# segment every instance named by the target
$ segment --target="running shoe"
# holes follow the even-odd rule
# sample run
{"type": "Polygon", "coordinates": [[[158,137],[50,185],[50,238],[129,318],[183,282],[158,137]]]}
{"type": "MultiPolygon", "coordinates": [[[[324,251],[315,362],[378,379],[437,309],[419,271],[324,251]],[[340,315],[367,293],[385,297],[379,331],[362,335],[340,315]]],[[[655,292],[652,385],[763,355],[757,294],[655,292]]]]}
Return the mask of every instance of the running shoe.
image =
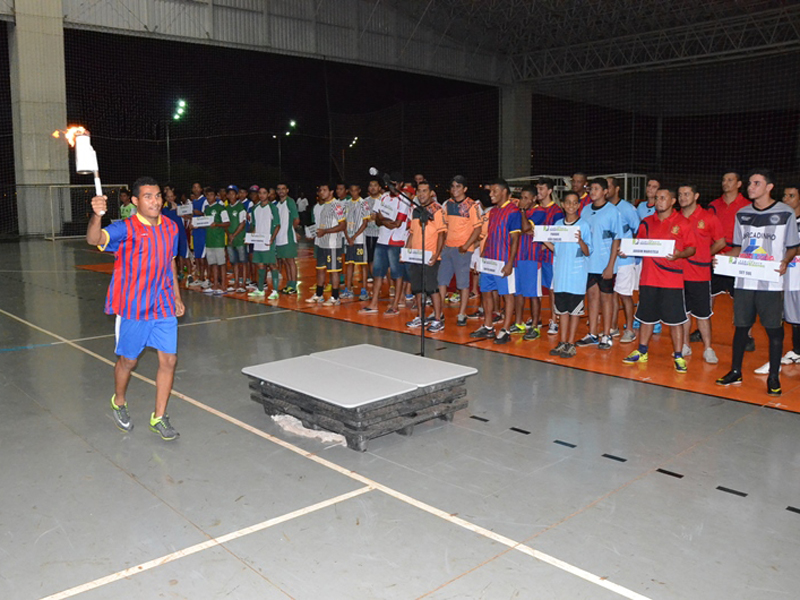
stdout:
{"type": "Polygon", "coordinates": [[[459,303],[461,298],[460,293],[456,292],[451,294],[450,295],[447,299],[446,302],[454,304],[459,303]]]}
{"type": "Polygon", "coordinates": [[[359,296],[359,300],[364,301],[369,300],[369,295],[366,289],[362,288],[361,292],[359,296]]]}
{"type": "Polygon", "coordinates": [[[439,320],[433,320],[427,328],[427,331],[431,333],[436,333],[440,332],[444,330],[444,325],[443,321],[439,320]]]}
{"type": "Polygon", "coordinates": [[[562,351],[566,345],[569,345],[565,342],[559,342],[554,348],[549,351],[549,354],[553,356],[560,356],[562,351]]]}
{"type": "Polygon", "coordinates": [[[780,381],[778,376],[770,376],[767,381],[767,394],[770,396],[780,396],[782,393],[780,381]]]}
{"type": "Polygon", "coordinates": [[[267,299],[271,301],[277,300],[280,298],[280,294],[277,290],[273,290],[269,295],[267,299]]]}
{"type": "Polygon", "coordinates": [[[622,362],[625,364],[630,364],[645,363],[648,361],[649,355],[648,353],[642,353],[638,351],[640,350],[635,350],[623,359],[622,362]]]}
{"type": "Polygon", "coordinates": [[[345,289],[340,295],[341,300],[342,299],[352,299],[355,297],[354,296],[353,292],[348,289],[345,289]]]}
{"type": "Polygon", "coordinates": [[[152,412],[150,420],[150,429],[154,432],[159,434],[163,440],[170,441],[177,439],[179,434],[170,423],[168,415],[166,414],[159,418],[156,418],[152,412]]]}
{"type": "Polygon", "coordinates": [[[483,325],[476,330],[470,333],[470,338],[481,338],[488,339],[495,338],[495,332],[493,328],[483,325]]]}
{"type": "Polygon", "coordinates": [[[225,291],[220,288],[220,289],[213,290],[212,294],[213,293],[215,295],[224,295],[225,293],[225,291]]]}
{"type": "Polygon", "coordinates": [[[548,331],[548,335],[554,335],[558,334],[559,328],[559,327],[558,323],[552,320],[549,322],[548,331]]]}
{"type": "Polygon", "coordinates": [[[717,364],[719,361],[717,356],[713,348],[709,348],[705,349],[703,353],[703,358],[706,363],[711,364],[717,364]]]}
{"type": "Polygon", "coordinates": [[[236,290],[233,286],[229,285],[226,289],[225,291],[229,293],[232,292],[236,291],[236,290]]]}
{"type": "Polygon", "coordinates": [[[484,313],[482,308],[478,308],[478,310],[474,312],[467,315],[468,320],[469,319],[481,319],[484,317],[484,313]]]}
{"type": "Polygon", "coordinates": [[[699,329],[698,329],[690,333],[689,340],[690,343],[695,343],[700,342],[702,341],[702,337],[700,332],[699,329]]]}
{"type": "Polygon", "coordinates": [[[686,373],[688,369],[686,360],[682,357],[678,358],[674,358],[674,363],[675,371],[679,373],[686,373]]]}
{"type": "Polygon", "coordinates": [[[525,334],[528,330],[525,324],[519,323],[515,323],[510,327],[509,332],[511,334],[525,334]]]}
{"type": "Polygon", "coordinates": [[[562,350],[560,356],[563,358],[571,358],[575,356],[577,352],[577,348],[575,344],[567,343],[562,350]]]}
{"type": "Polygon", "coordinates": [[[800,354],[796,353],[792,350],[790,350],[782,357],[781,362],[783,364],[787,364],[800,363],[800,354]]]}
{"type": "Polygon", "coordinates": [[[609,334],[612,337],[616,337],[620,336],[620,332],[619,328],[612,328],[609,334]]]}
{"type": "Polygon", "coordinates": [[[683,347],[682,348],[682,355],[685,356],[689,356],[692,354],[692,350],[690,346],[689,345],[684,343],[683,347]]]}
{"type": "Polygon", "coordinates": [[[462,314],[458,314],[460,315],[457,315],[456,325],[459,326],[466,326],[467,324],[467,319],[468,319],[467,315],[462,314]]]}
{"type": "MultiPolygon", "coordinates": [[[[769,361],[764,364],[755,370],[754,368],[754,373],[760,375],[765,375],[769,374],[770,366],[769,361]]],[[[779,367],[779,373],[782,369],[782,367],[779,367]]]]}
{"type": "Polygon", "coordinates": [[[495,313],[493,316],[493,324],[495,324],[503,321],[504,317],[502,313],[495,313]]]}
{"type": "Polygon", "coordinates": [[[529,341],[538,339],[541,334],[539,327],[533,327],[527,331],[523,337],[523,340],[529,341]]]}
{"type": "Polygon", "coordinates": [[[253,292],[248,293],[248,297],[255,298],[262,298],[266,295],[264,290],[260,290],[260,291],[256,289],[257,290],[251,291],[253,292]]]}
{"type": "Polygon", "coordinates": [[[117,428],[124,432],[131,432],[134,426],[127,410],[127,403],[119,407],[115,402],[116,393],[111,398],[112,415],[117,428]]]}
{"type": "Polygon", "coordinates": [[[406,327],[416,329],[416,328],[420,328],[422,324],[421,318],[417,315],[414,319],[406,323],[406,327]]]}
{"type": "Polygon", "coordinates": [[[507,343],[510,339],[510,332],[502,327],[495,337],[494,342],[496,344],[503,344],[507,343]]]}
{"type": "Polygon", "coordinates": [[[596,345],[600,342],[597,336],[590,334],[585,334],[587,335],[576,342],[576,345],[580,347],[585,346],[596,345]]]}
{"type": "Polygon", "coordinates": [[[613,345],[613,339],[611,335],[601,335],[598,345],[598,348],[602,350],[610,350],[613,345]]]}
{"type": "Polygon", "coordinates": [[[631,330],[626,330],[621,336],[619,341],[624,344],[626,343],[630,343],[636,340],[636,334],[631,330]]]}
{"type": "Polygon", "coordinates": [[[740,385],[742,382],[742,374],[737,371],[731,370],[730,372],[716,380],[716,384],[726,387],[732,385],[740,385]]]}
{"type": "Polygon", "coordinates": [[[240,287],[236,289],[236,293],[246,293],[247,290],[245,289],[246,288],[240,287]]]}
{"type": "Polygon", "coordinates": [[[202,292],[206,294],[213,294],[214,292],[214,290],[212,288],[208,287],[204,288],[203,288],[202,292]]]}
{"type": "Polygon", "coordinates": [[[333,306],[337,306],[341,304],[341,299],[337,298],[330,297],[322,303],[322,305],[328,307],[333,306]]]}
{"type": "Polygon", "coordinates": [[[305,302],[311,304],[324,302],[324,297],[315,294],[311,297],[306,299],[305,302]]]}

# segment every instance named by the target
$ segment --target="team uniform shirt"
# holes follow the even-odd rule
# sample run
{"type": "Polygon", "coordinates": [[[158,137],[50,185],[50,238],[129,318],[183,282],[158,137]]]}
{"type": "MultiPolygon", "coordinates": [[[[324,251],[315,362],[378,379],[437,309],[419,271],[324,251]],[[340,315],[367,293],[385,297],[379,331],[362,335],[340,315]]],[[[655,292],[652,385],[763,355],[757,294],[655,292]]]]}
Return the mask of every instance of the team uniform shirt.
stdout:
{"type": "Polygon", "coordinates": [[[519,209],[510,200],[501,206],[496,204],[489,213],[486,241],[482,255],[485,258],[507,262],[511,259],[515,266],[518,256],[510,257],[511,241],[511,233],[521,233],[521,217],[519,209]]]}
{"type": "Polygon", "coordinates": [[[588,205],[592,204],[592,201],[590,197],[588,192],[584,192],[580,197],[580,205],[578,213],[580,215],[584,208],[588,205]]]}
{"type": "Polygon", "coordinates": [[[284,246],[290,244],[296,243],[296,238],[293,225],[295,220],[299,218],[299,214],[295,202],[292,198],[287,197],[285,201],[276,200],[276,205],[280,218],[280,224],[281,228],[275,241],[276,246],[284,246]]]}
{"type": "Polygon", "coordinates": [[[449,198],[442,206],[444,213],[443,217],[447,228],[447,233],[445,244],[448,247],[459,247],[468,241],[475,228],[481,225],[481,213],[479,203],[468,197],[466,197],[463,201],[459,202],[449,198]]]}
{"type": "Polygon", "coordinates": [[[367,238],[377,238],[379,234],[379,227],[375,221],[373,214],[378,210],[375,208],[376,204],[380,201],[380,197],[376,198],[369,196],[364,199],[367,205],[369,216],[369,221],[364,233],[367,238]]]}
{"type": "MultiPolygon", "coordinates": [[[[630,203],[622,198],[616,205],[622,219],[623,233],[621,239],[630,239],[634,238],[639,227],[641,220],[637,211],[630,203]]],[[[628,265],[632,265],[636,263],[635,257],[628,257],[624,258],[618,257],[616,260],[616,268],[628,265]]]]}
{"type": "MultiPolygon", "coordinates": [[[[431,216],[426,224],[425,231],[425,250],[435,254],[438,244],[438,238],[440,233],[447,230],[443,215],[443,206],[435,202],[431,202],[426,208],[431,216]]],[[[415,207],[412,214],[412,218],[409,227],[409,240],[407,246],[408,248],[418,250],[422,248],[422,228],[420,222],[421,208],[415,207]]]]}
{"type": "MultiPolygon", "coordinates": [[[[553,292],[558,293],[568,293],[583,296],[586,292],[588,274],[589,256],[584,254],[579,243],[575,242],[554,242],[553,279],[553,292]]],[[[592,234],[590,225],[585,218],[579,218],[568,225],[563,217],[553,224],[576,226],[580,227],[581,238],[587,246],[590,256],[593,250],[592,234]]]]}
{"type": "Polygon", "coordinates": [[[120,219],[124,220],[129,218],[135,214],[136,214],[136,206],[131,203],[126,204],[128,205],[122,204],[120,207],[120,219]]]}
{"type": "MultiPolygon", "coordinates": [[[[791,263],[787,266],[787,270],[784,276],[786,286],[785,291],[800,291],[800,256],[796,256],[791,263]]],[[[798,232],[800,235],[800,217],[796,217],[796,223],[798,232]]]]}
{"type": "MultiPolygon", "coordinates": [[[[206,246],[209,248],[225,248],[226,234],[225,229],[216,227],[208,227],[206,237],[206,246]]],[[[218,201],[213,204],[207,204],[204,211],[205,215],[214,217],[214,224],[219,224],[223,223],[222,214],[226,212],[226,207],[218,201]]]]}
{"type": "Polygon", "coordinates": [[[655,202],[652,206],[648,205],[647,200],[643,200],[645,201],[640,202],[636,209],[639,216],[640,222],[649,216],[656,213],[655,202]]]}
{"type": "MultiPolygon", "coordinates": [[[[247,209],[242,202],[238,202],[226,208],[230,223],[227,229],[229,237],[233,235],[241,222],[247,223],[248,219],[247,209]]],[[[237,236],[228,242],[230,246],[239,247],[244,246],[246,225],[237,236]]]]}
{"type": "MultiPolygon", "coordinates": [[[[595,208],[593,204],[587,205],[580,215],[590,225],[592,232],[592,252],[589,257],[589,273],[601,275],[608,265],[613,241],[622,238],[623,232],[622,218],[617,207],[608,201],[601,208],[595,208]]],[[[618,265],[617,259],[614,265],[614,273],[616,273],[618,265]]]]}
{"type": "MultiPolygon", "coordinates": [[[[517,259],[519,261],[537,261],[537,248],[543,244],[538,242],[534,242],[532,234],[527,234],[521,231],[517,259]]],[[[539,225],[546,224],[547,216],[545,212],[534,207],[526,211],[524,217],[520,212],[520,221],[523,217],[528,220],[534,228],[539,225]]]]}
{"type": "MultiPolygon", "coordinates": [[[[689,221],[678,211],[674,211],[671,215],[663,221],[659,219],[657,214],[649,216],[641,223],[636,238],[643,239],[675,240],[674,253],[680,252],[689,247],[697,247],[694,229],[689,221]]],[[[653,287],[675,289],[684,289],[684,271],[687,259],[678,259],[670,262],[666,257],[643,257],[640,285],[653,287]]]]}
{"type": "MultiPolygon", "coordinates": [[[[767,208],[759,210],[752,204],[742,208],[735,214],[735,225],[733,235],[733,245],[741,247],[740,258],[774,261],[783,261],[787,249],[800,246],[800,238],[797,227],[795,213],[790,207],[782,202],[776,201],[767,208]]],[[[762,291],[782,291],[785,285],[784,281],[776,282],[760,281],[755,279],[736,277],[735,288],[762,291]]]]}
{"type": "Polygon", "coordinates": [[[696,240],[696,254],[687,259],[684,268],[684,281],[692,281],[705,282],[711,280],[712,266],[712,257],[710,251],[711,246],[718,240],[724,237],[722,226],[718,218],[709,211],[697,206],[692,214],[687,218],[694,229],[696,240]]]}
{"type": "Polygon", "coordinates": [[[102,251],[113,252],[115,257],[114,267],[105,305],[105,313],[117,315],[125,319],[148,320],[175,317],[175,302],[173,270],[173,258],[177,255],[178,227],[172,220],[160,217],[157,225],[150,225],[138,214],[129,219],[113,223],[103,229],[103,242],[98,248],[102,251]]]}
{"type": "Polygon", "coordinates": [[[392,196],[386,192],[374,206],[373,213],[379,213],[382,207],[389,211],[396,211],[397,216],[395,220],[400,220],[400,227],[392,229],[382,226],[379,227],[379,233],[377,243],[392,246],[404,246],[406,242],[408,221],[410,213],[410,209],[405,201],[401,200],[400,196],[392,196]]]}
{"type": "MultiPolygon", "coordinates": [[[[352,238],[362,225],[364,220],[370,218],[369,205],[366,200],[362,198],[352,199],[343,203],[344,210],[347,221],[347,234],[352,238]]],[[[354,244],[362,244],[365,240],[365,229],[358,237],[354,239],[354,244]]]]}
{"type": "Polygon", "coordinates": [[[725,253],[730,251],[733,245],[733,234],[735,227],[735,218],[738,211],[747,206],[752,206],[751,202],[740,193],[729,206],[725,201],[724,195],[709,203],[708,210],[717,216],[721,224],[726,241],[726,247],[720,252],[725,253]]]}
{"type": "MultiPolygon", "coordinates": [[[[563,218],[564,215],[560,207],[554,202],[547,207],[537,207],[535,212],[543,213],[545,218],[542,224],[547,225],[554,225],[559,219],[563,218]]],[[[534,242],[534,260],[540,263],[553,263],[553,254],[542,242],[534,242]]]]}
{"type": "MultiPolygon", "coordinates": [[[[322,209],[322,204],[318,203],[313,206],[312,212],[312,217],[314,225],[320,223],[320,216],[322,209]]],[[[314,239],[314,245],[319,246],[319,238],[315,236],[314,239]]]]}
{"type": "MultiPolygon", "coordinates": [[[[318,228],[323,229],[328,229],[335,228],[346,219],[345,212],[341,202],[331,200],[321,205],[319,217],[318,228]]],[[[334,233],[329,233],[317,238],[319,247],[329,249],[340,249],[342,246],[343,232],[338,232],[334,233]]]]}
{"type": "MultiPolygon", "coordinates": [[[[253,205],[251,227],[253,233],[266,235],[269,240],[275,230],[280,224],[280,219],[277,208],[272,202],[265,205],[259,204],[253,205]]],[[[255,243],[253,249],[260,252],[267,251],[266,244],[255,243]]]]}

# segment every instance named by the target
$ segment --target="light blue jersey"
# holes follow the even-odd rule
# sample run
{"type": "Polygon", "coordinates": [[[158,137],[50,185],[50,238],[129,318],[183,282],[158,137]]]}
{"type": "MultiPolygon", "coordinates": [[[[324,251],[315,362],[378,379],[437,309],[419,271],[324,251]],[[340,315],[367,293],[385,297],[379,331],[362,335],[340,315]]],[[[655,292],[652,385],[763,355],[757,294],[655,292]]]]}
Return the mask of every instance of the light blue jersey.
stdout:
{"type": "MultiPolygon", "coordinates": [[[[589,257],[584,254],[578,242],[555,242],[554,247],[553,278],[553,291],[557,293],[567,293],[581,295],[586,293],[588,274],[589,257]]],[[[586,244],[591,255],[593,246],[591,228],[586,218],[581,218],[569,225],[580,226],[581,238],[586,244]]],[[[565,220],[561,217],[554,225],[566,225],[565,220]]]]}
{"type": "MultiPolygon", "coordinates": [[[[609,262],[612,244],[614,240],[621,239],[623,235],[623,226],[620,211],[611,202],[607,202],[600,208],[595,208],[593,204],[589,204],[582,210],[581,217],[589,223],[592,231],[592,251],[589,257],[589,273],[596,274],[602,274],[609,262]]],[[[619,261],[618,258],[614,264],[614,273],[616,274],[619,261]]]]}
{"type": "MultiPolygon", "coordinates": [[[[634,238],[639,227],[641,219],[636,208],[626,200],[622,199],[615,205],[619,211],[622,220],[623,232],[622,239],[630,239],[634,238]]],[[[618,257],[616,261],[616,267],[635,264],[635,257],[629,257],[623,258],[618,257]]]]}
{"type": "Polygon", "coordinates": [[[655,205],[649,207],[646,199],[645,201],[640,202],[636,209],[639,217],[640,222],[649,216],[655,213],[655,205]]]}

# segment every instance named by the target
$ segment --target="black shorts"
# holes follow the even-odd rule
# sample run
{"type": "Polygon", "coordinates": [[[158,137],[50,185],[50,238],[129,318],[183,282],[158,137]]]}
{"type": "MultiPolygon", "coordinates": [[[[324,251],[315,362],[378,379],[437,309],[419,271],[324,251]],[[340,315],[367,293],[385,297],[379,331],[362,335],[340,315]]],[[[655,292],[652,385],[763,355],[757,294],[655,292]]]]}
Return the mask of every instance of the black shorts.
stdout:
{"type": "Polygon", "coordinates": [[[358,243],[352,245],[347,245],[345,251],[345,262],[348,264],[362,265],[367,263],[367,253],[366,242],[358,243]]]}
{"type": "Polygon", "coordinates": [[[681,325],[688,320],[685,306],[683,289],[668,288],[640,285],[639,292],[639,300],[635,316],[637,320],[644,324],[654,324],[661,322],[667,325],[681,325]]]}
{"type": "Polygon", "coordinates": [[[369,236],[365,236],[365,239],[367,251],[367,260],[370,265],[374,262],[375,249],[377,244],[377,236],[373,237],[369,236]]]}
{"type": "Polygon", "coordinates": [[[727,293],[732,296],[734,288],[735,278],[734,276],[720,275],[712,273],[711,282],[711,292],[712,296],[721,295],[719,294],[727,293]]]}
{"type": "Polygon", "coordinates": [[[770,329],[781,328],[783,324],[783,291],[764,291],[740,289],[736,289],[734,296],[734,327],[751,327],[754,323],[757,314],[763,327],[770,329]]]}
{"type": "Polygon", "coordinates": [[[684,281],[684,294],[686,309],[687,313],[698,319],[704,320],[710,318],[713,313],[711,307],[711,285],[710,281],[684,281]]]}
{"type": "Polygon", "coordinates": [[[616,276],[615,274],[611,279],[603,279],[601,274],[593,273],[589,273],[587,280],[587,292],[593,285],[598,284],[601,293],[609,294],[613,293],[616,276]]]}
{"type": "Polygon", "coordinates": [[[584,309],[584,303],[585,295],[573,294],[565,292],[556,292],[554,295],[554,312],[559,315],[567,314],[574,315],[579,315],[584,309]]]}
{"type": "Polygon", "coordinates": [[[431,295],[438,292],[438,279],[439,261],[434,266],[425,265],[424,283],[422,273],[422,265],[414,263],[407,263],[405,270],[411,284],[411,288],[412,294],[418,294],[423,292],[423,282],[425,293],[431,295]]]}
{"type": "Polygon", "coordinates": [[[316,269],[326,269],[330,272],[341,272],[343,265],[343,254],[341,248],[332,249],[317,247],[316,256],[317,254],[316,269]]]}

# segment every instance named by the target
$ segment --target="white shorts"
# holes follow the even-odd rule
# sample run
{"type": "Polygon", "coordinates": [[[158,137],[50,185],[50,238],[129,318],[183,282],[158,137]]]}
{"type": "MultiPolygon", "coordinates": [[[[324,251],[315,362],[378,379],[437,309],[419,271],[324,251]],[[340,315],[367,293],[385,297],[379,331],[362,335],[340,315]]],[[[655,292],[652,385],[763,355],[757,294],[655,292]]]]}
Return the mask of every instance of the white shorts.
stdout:
{"type": "Polygon", "coordinates": [[[639,285],[639,270],[636,264],[631,264],[619,267],[616,276],[614,287],[614,292],[615,292],[623,296],[632,296],[635,289],[638,290],[639,285]]]}
{"type": "Polygon", "coordinates": [[[225,248],[210,248],[206,247],[206,257],[209,265],[226,265],[226,255],[225,248]]]}

